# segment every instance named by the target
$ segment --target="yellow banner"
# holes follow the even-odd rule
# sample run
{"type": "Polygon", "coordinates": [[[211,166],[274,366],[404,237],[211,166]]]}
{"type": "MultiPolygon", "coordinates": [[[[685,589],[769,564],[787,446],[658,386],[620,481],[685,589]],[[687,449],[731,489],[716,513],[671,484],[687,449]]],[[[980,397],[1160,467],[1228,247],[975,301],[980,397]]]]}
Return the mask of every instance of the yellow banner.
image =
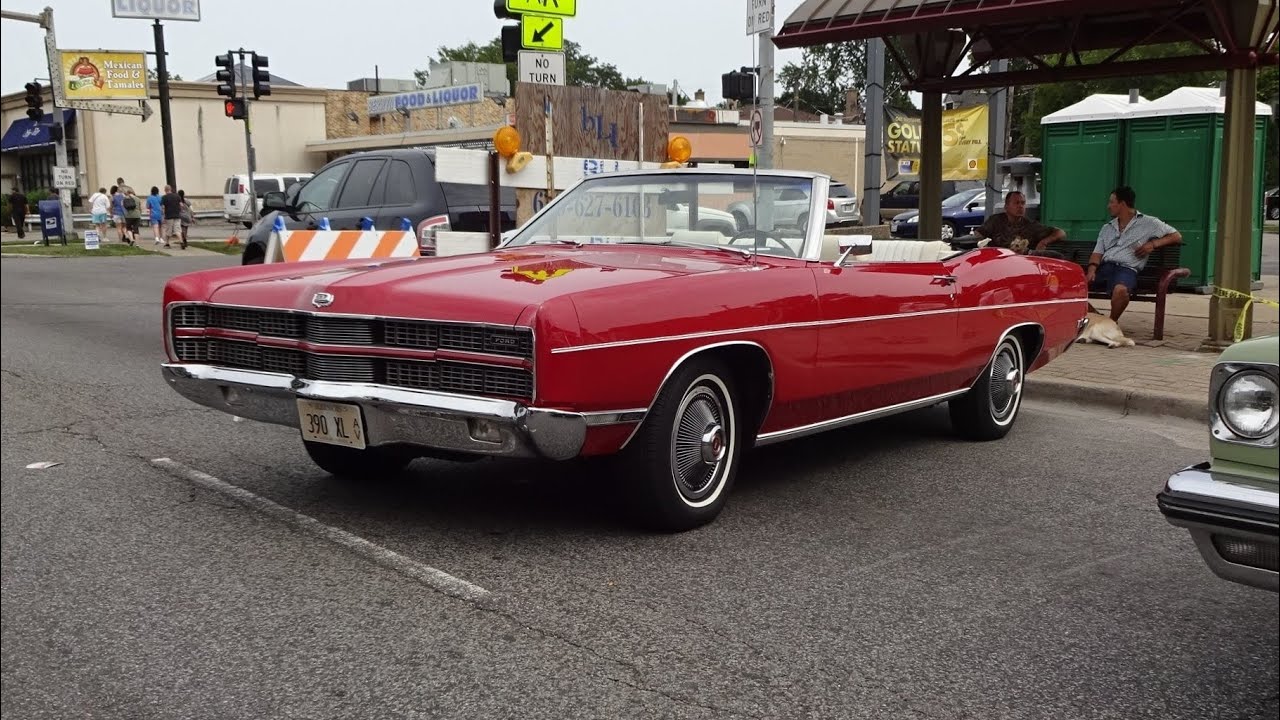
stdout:
{"type": "MultiPolygon", "coordinates": [[[[942,118],[942,180],[985,180],[987,172],[988,138],[988,105],[975,106],[944,111],[942,118]]],[[[890,159],[890,174],[918,174],[921,151],[921,119],[886,107],[885,150],[890,159]]]]}
{"type": "Polygon", "coordinates": [[[88,50],[59,50],[66,98],[72,100],[148,99],[148,86],[146,56],[144,52],[93,51],[88,50]]]}

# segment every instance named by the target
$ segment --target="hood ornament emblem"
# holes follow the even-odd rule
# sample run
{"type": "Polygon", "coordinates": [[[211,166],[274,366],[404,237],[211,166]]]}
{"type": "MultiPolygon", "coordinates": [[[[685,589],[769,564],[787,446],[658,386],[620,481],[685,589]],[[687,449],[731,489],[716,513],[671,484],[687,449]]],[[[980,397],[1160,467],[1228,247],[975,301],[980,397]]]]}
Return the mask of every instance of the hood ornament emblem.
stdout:
{"type": "Polygon", "coordinates": [[[313,297],[311,302],[314,307],[321,308],[329,306],[333,303],[335,298],[333,294],[326,292],[318,292],[313,297]]]}

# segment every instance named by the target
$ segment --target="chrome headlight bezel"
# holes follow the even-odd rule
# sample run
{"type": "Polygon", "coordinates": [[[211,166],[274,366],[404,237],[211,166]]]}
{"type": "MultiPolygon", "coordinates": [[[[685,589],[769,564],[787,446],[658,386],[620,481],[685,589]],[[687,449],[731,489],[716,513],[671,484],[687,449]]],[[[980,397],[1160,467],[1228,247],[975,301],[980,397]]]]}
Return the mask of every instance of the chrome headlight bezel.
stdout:
{"type": "MultiPolygon", "coordinates": [[[[1280,438],[1280,426],[1274,427],[1268,432],[1260,436],[1252,436],[1241,433],[1226,416],[1223,406],[1225,391],[1231,384],[1242,378],[1253,375],[1266,377],[1280,389],[1280,367],[1274,364],[1239,362],[1223,362],[1216,365],[1211,376],[1210,391],[1210,422],[1212,434],[1215,439],[1228,443],[1253,447],[1275,448],[1280,438]]],[[[1273,406],[1273,412],[1280,412],[1280,398],[1273,406]]]]}

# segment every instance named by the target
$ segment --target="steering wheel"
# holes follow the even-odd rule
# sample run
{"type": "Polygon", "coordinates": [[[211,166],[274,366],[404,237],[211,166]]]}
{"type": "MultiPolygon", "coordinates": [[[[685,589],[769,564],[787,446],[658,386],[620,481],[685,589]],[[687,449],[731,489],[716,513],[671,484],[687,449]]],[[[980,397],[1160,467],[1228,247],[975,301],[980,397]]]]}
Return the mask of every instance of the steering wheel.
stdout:
{"type": "Polygon", "coordinates": [[[771,241],[782,249],[792,257],[799,257],[799,253],[790,245],[777,236],[773,235],[766,231],[752,228],[748,228],[737,232],[726,244],[731,245],[736,245],[738,240],[749,238],[756,240],[760,240],[771,241]]]}

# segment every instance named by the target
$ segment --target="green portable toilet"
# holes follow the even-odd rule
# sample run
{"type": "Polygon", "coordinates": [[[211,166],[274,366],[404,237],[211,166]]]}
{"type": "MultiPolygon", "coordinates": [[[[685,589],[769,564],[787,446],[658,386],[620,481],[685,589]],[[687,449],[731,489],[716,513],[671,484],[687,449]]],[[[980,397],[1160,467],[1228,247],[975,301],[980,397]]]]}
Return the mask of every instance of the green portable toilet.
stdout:
{"type": "MultiPolygon", "coordinates": [[[[1179,287],[1209,293],[1215,280],[1215,261],[1225,100],[1218,88],[1183,87],[1130,112],[1125,143],[1124,182],[1136,191],[1138,210],[1156,216],[1175,227],[1182,234],[1181,264],[1191,270],[1191,275],[1179,281],[1179,287]]],[[[1255,140],[1252,155],[1238,160],[1253,163],[1256,183],[1251,193],[1251,275],[1255,289],[1260,281],[1263,208],[1263,174],[1267,131],[1273,113],[1269,105],[1256,102],[1255,140]]],[[[1252,288],[1231,288],[1245,292],[1252,288]]]]}
{"type": "Polygon", "coordinates": [[[1121,183],[1123,177],[1124,145],[1127,118],[1135,109],[1151,104],[1146,98],[1107,94],[1095,94],[1042,118],[1042,153],[1040,222],[1063,229],[1069,240],[1096,240],[1101,227],[1110,220],[1106,207],[1109,192],[1121,183]]]}

